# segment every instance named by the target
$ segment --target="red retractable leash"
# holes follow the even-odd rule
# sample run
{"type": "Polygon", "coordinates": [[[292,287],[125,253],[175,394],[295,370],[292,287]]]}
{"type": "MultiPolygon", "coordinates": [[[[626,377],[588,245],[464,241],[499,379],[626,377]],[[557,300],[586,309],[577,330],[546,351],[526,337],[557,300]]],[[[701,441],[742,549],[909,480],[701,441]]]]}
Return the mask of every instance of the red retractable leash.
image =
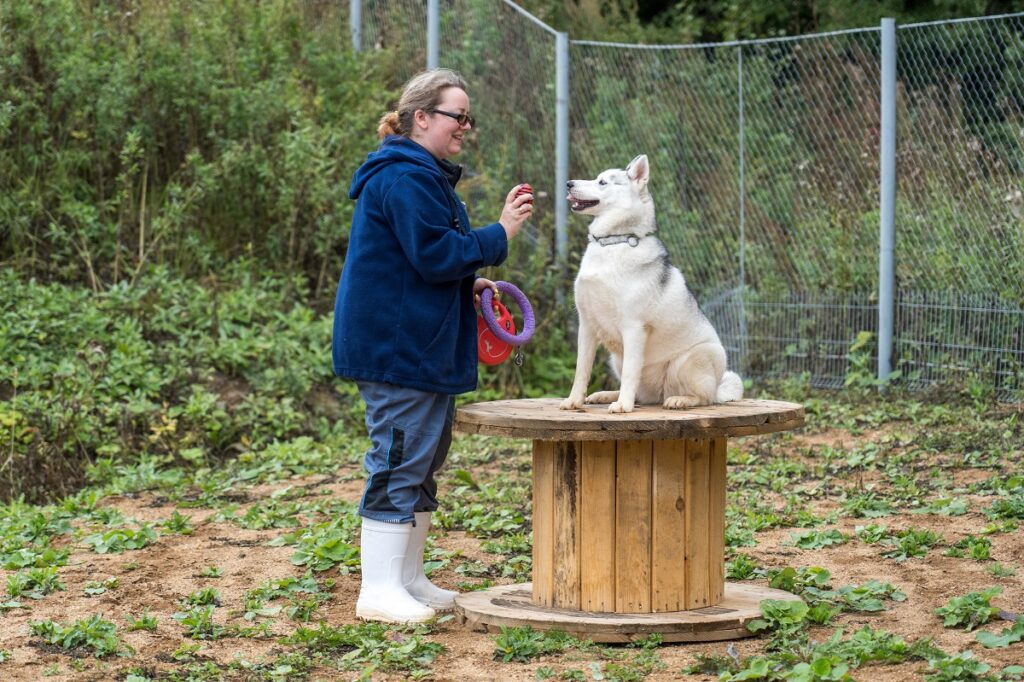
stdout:
{"type": "MultiPolygon", "coordinates": [[[[478,354],[479,362],[489,366],[494,366],[502,363],[508,358],[512,351],[513,345],[499,339],[489,327],[482,314],[477,317],[478,337],[478,354]]],[[[496,324],[508,333],[516,334],[516,326],[511,314],[499,301],[492,301],[496,324]]],[[[517,364],[522,364],[520,359],[517,364]]]]}
{"type": "MultiPolygon", "coordinates": [[[[534,336],[534,311],[525,295],[514,285],[504,282],[495,282],[497,289],[511,296],[522,311],[522,332],[517,335],[514,318],[507,308],[494,298],[495,293],[486,288],[480,294],[480,313],[476,320],[476,351],[482,364],[492,366],[502,364],[512,352],[512,348],[521,346],[534,336]]],[[[522,350],[518,350],[515,357],[515,365],[522,365],[522,350]]]]}
{"type": "MultiPolygon", "coordinates": [[[[516,326],[511,314],[500,302],[494,299],[492,290],[488,288],[481,292],[480,314],[478,318],[478,356],[481,363],[494,366],[501,363],[511,354],[513,347],[517,348],[527,343],[534,333],[535,325],[533,310],[524,293],[511,283],[500,281],[494,283],[498,290],[509,295],[515,300],[523,314],[523,331],[517,334],[516,326]]],[[[521,367],[523,360],[523,355],[520,349],[516,354],[515,363],[521,367]]]]}

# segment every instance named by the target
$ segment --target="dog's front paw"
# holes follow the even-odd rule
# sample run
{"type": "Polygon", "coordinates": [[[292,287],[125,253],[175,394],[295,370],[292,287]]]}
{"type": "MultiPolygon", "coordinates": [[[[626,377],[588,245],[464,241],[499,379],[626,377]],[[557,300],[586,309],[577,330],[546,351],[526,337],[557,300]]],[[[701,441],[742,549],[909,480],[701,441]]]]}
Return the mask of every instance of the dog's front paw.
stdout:
{"type": "Polygon", "coordinates": [[[560,405],[560,410],[575,410],[582,409],[584,400],[582,396],[570,395],[568,398],[564,399],[560,405]]]}
{"type": "Polygon", "coordinates": [[[632,412],[634,406],[632,402],[616,401],[609,405],[608,410],[609,413],[625,413],[632,412]]]}

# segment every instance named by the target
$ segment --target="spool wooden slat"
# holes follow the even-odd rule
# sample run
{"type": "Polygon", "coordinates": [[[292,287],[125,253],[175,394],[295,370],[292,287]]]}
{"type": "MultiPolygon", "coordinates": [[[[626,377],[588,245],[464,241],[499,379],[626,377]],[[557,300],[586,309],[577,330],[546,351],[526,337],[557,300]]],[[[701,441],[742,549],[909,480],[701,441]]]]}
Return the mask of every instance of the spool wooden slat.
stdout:
{"type": "Polygon", "coordinates": [[[537,440],[534,444],[533,463],[533,578],[534,600],[539,605],[551,607],[555,605],[554,592],[554,459],[555,444],[537,440]]]}
{"type": "Polygon", "coordinates": [[[652,580],[651,591],[653,612],[681,611],[685,608],[686,575],[679,567],[685,553],[686,530],[685,523],[686,514],[685,479],[686,454],[685,441],[654,441],[653,472],[652,580]]]}
{"type": "Polygon", "coordinates": [[[578,529],[579,521],[580,475],[577,453],[579,444],[571,443],[556,443],[554,452],[553,537],[555,557],[553,573],[554,580],[553,591],[554,604],[562,608],[580,609],[580,575],[581,571],[578,529]]]}
{"type": "Polygon", "coordinates": [[[708,533],[709,541],[708,559],[709,573],[709,583],[711,590],[711,603],[716,604],[723,600],[725,581],[725,526],[727,475],[727,441],[724,437],[711,440],[709,476],[708,533]]]}
{"type": "Polygon", "coordinates": [[[649,612],[651,601],[650,590],[651,571],[652,447],[650,441],[622,441],[617,444],[616,461],[616,612],[641,613],[649,612]]]}
{"type": "Polygon", "coordinates": [[[709,561],[710,541],[708,534],[710,529],[709,512],[709,441],[705,439],[686,440],[685,497],[687,506],[686,517],[686,532],[687,542],[684,557],[684,568],[686,587],[686,609],[693,609],[713,605],[710,581],[709,561]]]}
{"type": "Polygon", "coordinates": [[[615,499],[616,443],[612,441],[590,441],[582,443],[580,513],[580,563],[586,570],[581,572],[581,609],[594,612],[615,612],[616,531],[615,526],[615,499]]]}

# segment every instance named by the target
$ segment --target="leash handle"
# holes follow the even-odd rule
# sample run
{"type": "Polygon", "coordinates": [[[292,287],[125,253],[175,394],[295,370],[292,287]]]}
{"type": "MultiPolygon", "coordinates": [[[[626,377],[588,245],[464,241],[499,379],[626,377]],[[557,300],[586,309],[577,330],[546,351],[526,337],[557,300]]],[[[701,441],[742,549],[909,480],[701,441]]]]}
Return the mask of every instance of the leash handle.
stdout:
{"type": "Polygon", "coordinates": [[[523,315],[523,324],[522,331],[516,335],[510,334],[498,324],[492,307],[493,291],[488,287],[481,292],[481,315],[485,323],[492,333],[500,340],[514,346],[521,346],[529,341],[535,331],[535,322],[533,310],[525,294],[513,284],[503,281],[498,281],[494,283],[500,291],[509,295],[515,300],[523,315]]]}

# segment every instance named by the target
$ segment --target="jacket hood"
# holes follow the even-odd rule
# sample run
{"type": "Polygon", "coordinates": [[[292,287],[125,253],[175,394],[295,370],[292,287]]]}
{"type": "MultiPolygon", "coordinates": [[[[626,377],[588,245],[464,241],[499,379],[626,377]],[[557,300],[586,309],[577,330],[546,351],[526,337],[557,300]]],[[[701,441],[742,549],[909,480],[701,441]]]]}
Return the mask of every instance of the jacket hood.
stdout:
{"type": "Polygon", "coordinates": [[[396,163],[412,163],[446,179],[453,188],[461,175],[461,167],[445,160],[439,160],[418,143],[402,136],[390,135],[385,137],[378,149],[368,155],[366,160],[356,171],[353,177],[349,193],[350,199],[357,200],[366,184],[381,171],[396,163]]]}

